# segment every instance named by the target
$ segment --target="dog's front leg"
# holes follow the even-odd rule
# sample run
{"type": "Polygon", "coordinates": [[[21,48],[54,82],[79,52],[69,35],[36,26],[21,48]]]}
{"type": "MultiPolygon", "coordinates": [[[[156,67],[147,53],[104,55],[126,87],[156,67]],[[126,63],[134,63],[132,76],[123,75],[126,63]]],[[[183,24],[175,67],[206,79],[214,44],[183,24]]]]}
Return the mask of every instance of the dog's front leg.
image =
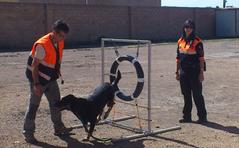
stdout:
{"type": "Polygon", "coordinates": [[[88,126],[87,124],[83,124],[83,126],[85,130],[86,133],[89,133],[88,126]]]}
{"type": "Polygon", "coordinates": [[[92,136],[95,126],[96,122],[94,121],[95,122],[90,122],[90,128],[86,139],[83,140],[85,141],[89,141],[91,136],[92,136]]]}
{"type": "Polygon", "coordinates": [[[101,119],[101,117],[103,113],[104,109],[103,111],[103,108],[98,116],[98,120],[97,118],[96,124],[98,124],[101,119]]]}
{"type": "Polygon", "coordinates": [[[105,120],[109,115],[113,107],[114,106],[110,107],[109,107],[105,114],[103,118],[105,120]]]}

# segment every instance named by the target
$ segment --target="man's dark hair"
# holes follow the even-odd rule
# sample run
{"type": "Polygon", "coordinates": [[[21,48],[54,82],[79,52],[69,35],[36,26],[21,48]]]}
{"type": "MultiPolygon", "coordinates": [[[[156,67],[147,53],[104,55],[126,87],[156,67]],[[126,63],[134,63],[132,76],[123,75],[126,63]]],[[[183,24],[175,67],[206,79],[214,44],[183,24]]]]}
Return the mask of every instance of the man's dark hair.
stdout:
{"type": "Polygon", "coordinates": [[[54,31],[58,32],[63,31],[64,33],[68,33],[69,31],[69,27],[67,23],[66,23],[62,20],[57,20],[53,25],[53,27],[52,27],[54,31]]]}

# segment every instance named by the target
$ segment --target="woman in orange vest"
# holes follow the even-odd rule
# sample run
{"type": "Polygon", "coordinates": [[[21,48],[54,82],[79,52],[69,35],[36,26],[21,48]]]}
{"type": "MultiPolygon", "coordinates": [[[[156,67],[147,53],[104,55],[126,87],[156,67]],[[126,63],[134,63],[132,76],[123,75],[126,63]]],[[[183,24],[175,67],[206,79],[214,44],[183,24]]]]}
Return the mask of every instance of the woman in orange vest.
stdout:
{"type": "Polygon", "coordinates": [[[59,110],[55,107],[55,103],[60,100],[60,91],[56,80],[61,76],[60,70],[63,52],[64,44],[64,40],[69,31],[69,26],[64,22],[59,20],[54,23],[52,32],[51,32],[37,40],[34,44],[30,53],[27,64],[26,75],[30,83],[30,99],[28,108],[26,112],[24,122],[23,133],[25,137],[26,142],[31,143],[38,143],[34,136],[35,126],[35,121],[36,113],[40,103],[43,93],[48,98],[51,115],[51,119],[54,125],[55,135],[67,134],[69,131],[64,125],[61,119],[61,114],[59,110]]]}
{"type": "Polygon", "coordinates": [[[203,123],[207,122],[207,114],[205,106],[204,98],[202,94],[202,83],[204,79],[205,62],[204,55],[203,44],[201,40],[198,36],[195,35],[195,25],[193,21],[191,20],[186,20],[183,27],[183,34],[181,38],[178,40],[177,59],[176,57],[177,64],[176,73],[176,79],[180,81],[181,91],[184,97],[184,99],[183,118],[179,120],[180,123],[191,122],[192,122],[191,116],[192,106],[192,97],[193,97],[197,110],[197,114],[199,118],[197,122],[199,123],[203,123]]]}

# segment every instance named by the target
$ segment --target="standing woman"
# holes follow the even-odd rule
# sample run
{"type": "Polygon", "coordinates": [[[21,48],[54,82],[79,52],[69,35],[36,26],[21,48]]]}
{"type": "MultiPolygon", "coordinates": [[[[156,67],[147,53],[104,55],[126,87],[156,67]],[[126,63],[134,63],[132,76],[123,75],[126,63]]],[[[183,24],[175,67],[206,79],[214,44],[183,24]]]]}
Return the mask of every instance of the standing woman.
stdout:
{"type": "Polygon", "coordinates": [[[183,34],[181,38],[178,40],[177,59],[176,57],[177,64],[176,73],[176,79],[181,82],[180,83],[182,93],[184,97],[184,99],[183,118],[178,121],[182,123],[192,122],[191,116],[192,106],[192,97],[193,97],[197,110],[197,114],[199,118],[197,121],[199,123],[203,123],[207,122],[207,114],[205,106],[204,98],[202,94],[202,83],[204,79],[205,62],[204,55],[203,45],[202,41],[199,37],[195,35],[195,25],[193,21],[191,20],[186,20],[183,27],[183,34]]]}

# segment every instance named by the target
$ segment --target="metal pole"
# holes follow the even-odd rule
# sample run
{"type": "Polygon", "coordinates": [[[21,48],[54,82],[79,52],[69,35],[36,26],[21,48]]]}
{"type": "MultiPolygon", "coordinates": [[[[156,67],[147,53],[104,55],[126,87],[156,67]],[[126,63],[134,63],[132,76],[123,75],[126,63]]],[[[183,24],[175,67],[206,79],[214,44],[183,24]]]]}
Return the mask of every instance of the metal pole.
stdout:
{"type": "Polygon", "coordinates": [[[223,8],[227,8],[226,7],[227,0],[223,0],[223,8]]]}
{"type": "MultiPolygon", "coordinates": [[[[96,124],[98,125],[109,124],[113,122],[119,122],[127,120],[136,118],[136,116],[134,115],[130,116],[127,116],[115,119],[116,120],[111,120],[109,119],[103,120],[96,124]]],[[[74,129],[78,128],[82,128],[84,126],[81,124],[79,125],[74,125],[70,127],[74,129]]]]}
{"type": "Polygon", "coordinates": [[[102,79],[101,77],[101,82],[103,85],[104,81],[104,41],[102,38],[101,43],[101,71],[102,69],[101,73],[102,79]]]}
{"type": "Polygon", "coordinates": [[[116,127],[130,131],[137,133],[141,133],[142,134],[143,133],[147,131],[144,131],[144,130],[132,127],[122,124],[114,122],[109,122],[108,124],[114,127],[116,127]]]}
{"type": "Polygon", "coordinates": [[[143,133],[141,134],[137,134],[129,136],[123,137],[119,139],[112,139],[112,142],[120,142],[126,140],[131,140],[143,137],[152,136],[154,135],[163,133],[172,131],[176,130],[180,130],[181,128],[180,126],[176,126],[174,127],[163,129],[157,130],[150,132],[143,133]]]}
{"type": "Polygon", "coordinates": [[[149,42],[148,45],[148,132],[151,132],[151,42],[149,42]]]}
{"type": "Polygon", "coordinates": [[[139,40],[125,39],[120,39],[106,38],[102,38],[103,41],[116,42],[121,42],[134,43],[143,43],[146,44],[151,42],[148,40],[139,40]]]}

